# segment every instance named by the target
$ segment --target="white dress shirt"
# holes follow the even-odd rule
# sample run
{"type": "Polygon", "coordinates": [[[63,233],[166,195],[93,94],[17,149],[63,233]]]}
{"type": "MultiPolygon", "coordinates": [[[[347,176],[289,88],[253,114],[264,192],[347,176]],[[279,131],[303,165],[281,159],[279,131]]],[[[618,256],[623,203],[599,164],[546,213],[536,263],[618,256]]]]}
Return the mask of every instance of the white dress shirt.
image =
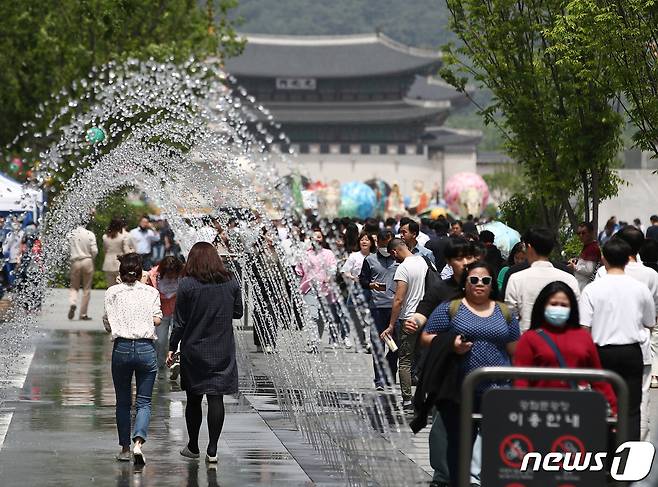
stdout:
{"type": "Polygon", "coordinates": [[[129,339],[157,339],[154,322],[155,317],[162,318],[160,295],[159,291],[153,287],[139,282],[131,284],[120,283],[107,289],[105,295],[105,306],[106,322],[111,329],[112,340],[118,337],[129,339]]]}
{"type": "Polygon", "coordinates": [[[591,328],[592,337],[595,343],[600,346],[613,345],[626,345],[644,342],[646,335],[646,329],[655,326],[656,320],[656,313],[655,304],[647,286],[628,275],[613,274],[601,277],[584,288],[579,307],[581,325],[591,328]]]}
{"type": "Polygon", "coordinates": [[[519,313],[520,321],[520,327],[522,332],[529,330],[532,311],[536,299],[538,295],[545,286],[553,282],[558,281],[565,283],[573,290],[577,298],[581,295],[577,279],[572,275],[556,268],[549,261],[537,261],[531,264],[530,268],[512,274],[509,278],[505,295],[505,301],[513,312],[519,313]]]}
{"type": "Polygon", "coordinates": [[[425,233],[421,231],[419,231],[419,233],[417,237],[416,238],[418,245],[424,247],[426,243],[430,240],[430,237],[425,233]]]}
{"type": "MultiPolygon", "coordinates": [[[[629,262],[625,268],[625,274],[630,277],[646,285],[652,295],[657,315],[658,313],[658,273],[639,262],[629,262]]],[[[647,328],[643,328],[644,337],[641,343],[644,365],[652,365],[651,338],[651,333],[647,328]]],[[[604,266],[597,271],[596,280],[597,280],[607,275],[607,271],[604,266]]]]}
{"type": "Polygon", "coordinates": [[[134,248],[137,253],[142,255],[151,253],[153,243],[154,243],[160,240],[160,236],[150,228],[143,232],[139,226],[129,232],[134,248]]]}

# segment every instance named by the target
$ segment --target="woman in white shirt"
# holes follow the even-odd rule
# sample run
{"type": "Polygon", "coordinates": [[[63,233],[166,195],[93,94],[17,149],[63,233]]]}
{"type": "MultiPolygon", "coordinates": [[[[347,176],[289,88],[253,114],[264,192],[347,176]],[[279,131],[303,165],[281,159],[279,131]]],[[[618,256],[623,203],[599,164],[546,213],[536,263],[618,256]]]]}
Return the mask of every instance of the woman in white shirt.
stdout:
{"type": "Polygon", "coordinates": [[[341,268],[341,272],[346,280],[350,280],[354,282],[358,282],[364,260],[372,251],[376,250],[376,246],[372,236],[365,232],[361,232],[358,242],[359,244],[359,251],[351,252],[346,261],[341,268]]]}
{"type": "MultiPolygon", "coordinates": [[[[366,351],[370,350],[371,346],[369,342],[369,330],[364,322],[360,318],[355,305],[358,301],[356,294],[362,292],[359,282],[359,277],[365,258],[372,252],[376,251],[376,245],[372,236],[363,231],[359,234],[358,242],[359,246],[359,251],[351,252],[340,270],[348,286],[349,298],[347,304],[356,326],[359,339],[366,351]]],[[[346,346],[352,346],[348,338],[346,338],[346,346]]],[[[368,300],[366,296],[366,303],[368,300]]]]}
{"type": "Polygon", "coordinates": [[[121,283],[109,288],[105,295],[105,312],[104,321],[106,329],[111,332],[114,343],[112,357],[112,374],[116,397],[116,417],[119,440],[122,449],[116,458],[120,461],[130,461],[130,438],[132,391],[131,385],[133,373],[136,378],[136,413],[134,429],[132,436],[134,464],[144,466],[145,460],[142,450],[142,445],[146,440],[148,427],[150,422],[152,391],[158,368],[155,344],[156,336],[155,327],[159,325],[162,317],[159,291],[140,282],[142,275],[142,260],[139,254],[130,253],[120,257],[119,275],[121,283]]]}

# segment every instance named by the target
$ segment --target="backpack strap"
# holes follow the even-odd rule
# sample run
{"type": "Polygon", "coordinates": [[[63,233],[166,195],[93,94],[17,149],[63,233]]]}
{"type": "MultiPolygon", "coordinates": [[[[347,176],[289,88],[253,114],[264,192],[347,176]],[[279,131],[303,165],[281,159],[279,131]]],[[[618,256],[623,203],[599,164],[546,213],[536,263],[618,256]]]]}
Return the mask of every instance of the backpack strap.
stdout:
{"type": "Polygon", "coordinates": [[[438,271],[434,263],[425,255],[421,255],[421,256],[425,261],[428,267],[428,271],[435,272],[435,273],[438,272],[438,271]]]}
{"type": "Polygon", "coordinates": [[[454,319],[458,312],[462,301],[461,299],[455,299],[450,302],[449,307],[449,316],[451,321],[454,319]]]}
{"type": "MultiPolygon", "coordinates": [[[[497,302],[503,316],[509,325],[511,324],[512,318],[512,314],[511,310],[507,304],[503,302],[497,302]]],[[[457,313],[462,302],[461,298],[450,301],[449,310],[449,314],[451,321],[455,317],[457,313]]]]}
{"type": "Polygon", "coordinates": [[[497,302],[503,316],[508,324],[508,325],[511,324],[513,316],[510,307],[504,302],[497,302]]]}
{"type": "MultiPolygon", "coordinates": [[[[541,329],[536,329],[535,331],[544,341],[551,349],[555,355],[558,362],[560,368],[568,368],[565,360],[559,349],[553,339],[541,329]]],[[[571,389],[578,389],[577,383],[571,379],[569,382],[571,389]]]]}

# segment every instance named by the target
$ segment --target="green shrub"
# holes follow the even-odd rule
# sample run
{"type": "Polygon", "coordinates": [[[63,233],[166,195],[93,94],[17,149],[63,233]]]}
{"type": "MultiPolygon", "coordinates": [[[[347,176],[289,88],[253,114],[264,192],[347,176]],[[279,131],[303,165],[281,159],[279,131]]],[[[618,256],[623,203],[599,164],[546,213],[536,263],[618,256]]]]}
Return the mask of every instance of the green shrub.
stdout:
{"type": "Polygon", "coordinates": [[[572,258],[577,258],[580,254],[582,250],[583,245],[577,235],[571,234],[570,236],[566,235],[561,238],[562,246],[562,252],[564,257],[568,260],[572,258]]]}
{"type": "Polygon", "coordinates": [[[92,288],[95,289],[107,289],[107,284],[105,276],[105,273],[102,271],[98,271],[98,270],[94,272],[93,279],[93,283],[92,288]]]}

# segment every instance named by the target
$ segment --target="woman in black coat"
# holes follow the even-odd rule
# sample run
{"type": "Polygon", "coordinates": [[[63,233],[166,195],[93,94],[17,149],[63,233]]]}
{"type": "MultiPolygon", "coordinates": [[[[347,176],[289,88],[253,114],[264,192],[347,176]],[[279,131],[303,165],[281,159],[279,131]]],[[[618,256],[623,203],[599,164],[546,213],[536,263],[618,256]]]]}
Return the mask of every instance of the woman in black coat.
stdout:
{"type": "Polygon", "coordinates": [[[201,398],[206,394],[208,405],[208,425],[210,442],[207,449],[206,462],[217,463],[217,444],[223,425],[225,413],[222,395],[236,393],[238,389],[238,377],[232,320],[241,318],[244,313],[239,283],[225,268],[215,248],[208,242],[198,242],[190,250],[184,272],[184,278],[179,282],[175,312],[175,324],[170,337],[167,365],[172,366],[175,353],[180,342],[181,387],[188,394],[185,414],[189,440],[181,455],[191,458],[199,458],[198,436],[202,420],[201,398]]]}

